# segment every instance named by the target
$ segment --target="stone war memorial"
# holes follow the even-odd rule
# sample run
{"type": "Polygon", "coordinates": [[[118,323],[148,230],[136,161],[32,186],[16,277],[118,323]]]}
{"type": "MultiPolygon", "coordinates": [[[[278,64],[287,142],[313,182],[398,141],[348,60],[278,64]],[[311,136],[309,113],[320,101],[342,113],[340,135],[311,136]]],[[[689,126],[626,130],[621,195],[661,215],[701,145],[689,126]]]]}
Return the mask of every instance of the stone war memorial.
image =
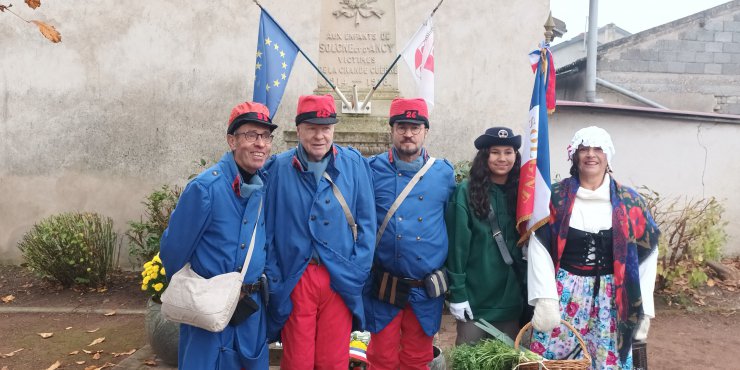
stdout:
{"type": "MultiPolygon", "coordinates": [[[[393,67],[386,76],[386,71],[396,61],[396,57],[403,47],[397,43],[396,30],[396,5],[394,0],[380,0],[372,2],[362,2],[322,0],[319,31],[319,70],[341,91],[351,97],[349,103],[353,106],[348,106],[337,97],[338,109],[341,113],[341,125],[337,126],[334,141],[341,145],[351,145],[357,148],[365,155],[371,155],[387,150],[390,141],[387,125],[387,114],[391,100],[399,95],[398,84],[398,66],[393,67]],[[385,74],[385,77],[373,95],[372,100],[360,111],[364,99],[385,74]]],[[[333,93],[332,89],[322,77],[318,76],[316,94],[333,93]]],[[[288,146],[297,145],[297,138],[294,131],[287,131],[285,140],[288,146]]]]}

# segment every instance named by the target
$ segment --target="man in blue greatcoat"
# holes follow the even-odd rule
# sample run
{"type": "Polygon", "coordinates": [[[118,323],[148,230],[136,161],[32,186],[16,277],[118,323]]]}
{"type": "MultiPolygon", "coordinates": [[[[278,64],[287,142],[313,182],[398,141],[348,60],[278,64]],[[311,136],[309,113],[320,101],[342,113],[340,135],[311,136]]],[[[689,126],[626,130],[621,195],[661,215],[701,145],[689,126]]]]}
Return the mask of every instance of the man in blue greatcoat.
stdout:
{"type": "Polygon", "coordinates": [[[334,126],[336,122],[335,103],[331,95],[317,96],[300,96],[296,117],[298,146],[278,155],[264,167],[270,176],[266,194],[268,235],[268,276],[271,282],[269,337],[273,341],[280,335],[283,345],[282,369],[339,369],[348,367],[350,334],[353,327],[361,329],[364,325],[362,290],[370,270],[375,239],[375,209],[370,170],[364,158],[354,149],[333,144],[334,126]]]}
{"type": "Polygon", "coordinates": [[[227,141],[231,151],[226,153],[217,164],[204,171],[186,186],[170,219],[169,224],[162,237],[160,254],[166,271],[172,275],[189,262],[196,273],[205,278],[242,269],[256,228],[252,257],[248,265],[237,310],[225,330],[216,333],[185,324],[180,325],[178,362],[179,369],[235,369],[268,369],[269,357],[266,339],[266,311],[263,300],[264,282],[259,278],[263,275],[266,251],[263,203],[265,179],[261,169],[270,154],[273,130],[278,126],[271,122],[268,109],[263,104],[246,102],[236,106],[232,111],[227,130],[227,141]]]}
{"type": "Polygon", "coordinates": [[[438,278],[446,274],[440,271],[447,257],[448,244],[444,218],[446,203],[455,186],[453,168],[447,160],[429,158],[423,144],[429,128],[427,106],[424,99],[394,99],[391,104],[389,121],[393,146],[388,152],[372,157],[369,162],[373,172],[379,239],[376,247],[371,284],[366,285],[365,306],[368,330],[372,333],[367,355],[371,369],[428,369],[427,364],[433,359],[432,348],[433,337],[440,327],[446,283],[439,284],[439,289],[429,293],[425,288],[425,278],[434,275],[438,278]],[[413,186],[404,198],[398,198],[411,182],[413,186]],[[399,201],[396,210],[391,206],[399,201]]]}

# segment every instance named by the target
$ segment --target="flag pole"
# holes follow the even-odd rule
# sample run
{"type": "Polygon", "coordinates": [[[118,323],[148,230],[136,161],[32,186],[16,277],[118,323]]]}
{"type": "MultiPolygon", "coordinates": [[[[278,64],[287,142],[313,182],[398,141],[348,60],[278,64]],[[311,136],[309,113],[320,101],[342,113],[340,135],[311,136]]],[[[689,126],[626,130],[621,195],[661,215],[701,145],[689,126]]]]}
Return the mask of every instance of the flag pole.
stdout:
{"type": "MultiPolygon", "coordinates": [[[[359,111],[362,111],[366,105],[372,97],[374,93],[387,76],[392,69],[397,63],[401,57],[404,49],[397,56],[392,63],[385,72],[381,78],[372,89],[368,93],[363,101],[362,105],[360,107],[359,111]]],[[[427,19],[433,17],[436,12],[441,5],[444,0],[440,0],[439,2],[432,11],[430,15],[427,19]]]]}
{"type": "Polygon", "coordinates": [[[286,36],[290,41],[297,49],[306,59],[310,64],[329,85],[347,107],[353,107],[342,93],[328,78],[316,65],[309,57],[280,25],[258,1],[259,0],[252,0],[273,22],[286,36]]]}

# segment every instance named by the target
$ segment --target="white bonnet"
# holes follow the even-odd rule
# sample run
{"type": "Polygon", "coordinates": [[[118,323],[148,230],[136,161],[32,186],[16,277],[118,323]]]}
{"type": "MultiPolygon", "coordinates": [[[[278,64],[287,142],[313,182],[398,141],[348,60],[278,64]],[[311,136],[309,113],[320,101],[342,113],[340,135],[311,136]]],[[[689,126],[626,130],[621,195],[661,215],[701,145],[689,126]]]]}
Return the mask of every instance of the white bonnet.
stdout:
{"type": "Polygon", "coordinates": [[[570,144],[567,149],[568,155],[568,159],[572,161],[573,156],[580,145],[588,147],[600,147],[606,155],[607,161],[610,167],[613,168],[612,163],[612,159],[615,153],[614,145],[607,131],[597,126],[592,126],[578,130],[573,137],[570,144]]]}

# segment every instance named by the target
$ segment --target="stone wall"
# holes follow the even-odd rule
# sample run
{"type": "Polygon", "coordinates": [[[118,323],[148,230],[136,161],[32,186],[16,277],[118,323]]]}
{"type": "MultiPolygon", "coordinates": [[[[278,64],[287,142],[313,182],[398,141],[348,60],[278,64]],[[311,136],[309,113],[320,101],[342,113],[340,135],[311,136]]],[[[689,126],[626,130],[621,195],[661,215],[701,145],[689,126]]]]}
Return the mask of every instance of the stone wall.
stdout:
{"type": "MultiPolygon", "coordinates": [[[[66,211],[96,211],[113,218],[117,231],[125,231],[127,221],[140,218],[144,196],[163,183],[184,184],[188,176],[199,169],[194,161],[218,159],[227,148],[225,140],[226,121],[234,104],[252,97],[259,9],[250,1],[205,2],[104,0],[92,2],[49,1],[33,12],[21,2],[12,9],[28,19],[39,19],[55,26],[62,34],[62,43],[51,44],[32,26],[4,13],[0,22],[0,203],[0,261],[20,262],[16,243],[33,224],[45,216],[66,211]]],[[[431,115],[431,129],[427,144],[434,156],[457,160],[473,158],[473,139],[486,128],[498,124],[516,125],[526,121],[533,79],[526,55],[543,37],[543,25],[548,13],[549,1],[486,1],[444,2],[435,17],[436,106],[431,115]]],[[[291,0],[263,3],[308,55],[318,60],[320,2],[291,0]]],[[[293,70],[281,105],[274,119],[279,125],[273,152],[284,151],[283,130],[292,126],[298,95],[313,93],[319,77],[300,55],[293,70]]],[[[400,46],[416,31],[438,0],[400,0],[396,1],[397,41],[400,46]]],[[[399,91],[404,97],[415,94],[405,66],[399,66],[399,91]]],[[[121,264],[127,265],[125,247],[121,264]]]]}

